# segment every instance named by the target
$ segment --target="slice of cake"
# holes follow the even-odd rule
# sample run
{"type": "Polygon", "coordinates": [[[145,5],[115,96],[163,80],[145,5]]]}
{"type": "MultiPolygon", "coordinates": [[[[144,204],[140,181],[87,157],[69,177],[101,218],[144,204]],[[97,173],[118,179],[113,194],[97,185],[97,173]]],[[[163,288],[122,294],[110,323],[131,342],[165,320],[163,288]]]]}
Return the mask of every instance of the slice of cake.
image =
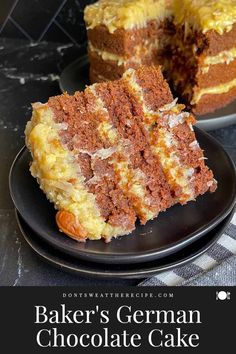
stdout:
{"type": "Polygon", "coordinates": [[[90,64],[90,82],[99,82],[109,80],[119,79],[128,68],[136,68],[142,64],[148,65],[160,62],[158,58],[161,54],[164,43],[164,30],[167,26],[168,20],[170,17],[170,11],[167,5],[167,0],[100,0],[94,4],[86,6],[84,16],[88,32],[88,52],[90,64]]]}
{"type": "Polygon", "coordinates": [[[50,98],[46,104],[37,103],[33,104],[33,115],[26,128],[26,143],[32,155],[31,173],[36,178],[42,189],[58,211],[56,217],[58,227],[67,235],[79,241],[90,239],[94,240],[102,238],[108,241],[113,237],[130,233],[134,229],[137,218],[143,224],[176,203],[184,204],[207,191],[215,191],[216,184],[212,173],[205,164],[203,153],[197,142],[192,126],[195,120],[191,114],[182,111],[184,105],[179,105],[173,98],[168,85],[163,77],[159,67],[153,66],[127,70],[121,80],[96,84],[86,88],[84,92],[76,92],[72,97],[67,94],[50,98]]]}
{"type": "Polygon", "coordinates": [[[221,0],[217,1],[209,0],[173,0],[173,5],[175,29],[171,37],[172,51],[172,58],[165,60],[165,66],[167,75],[170,79],[178,95],[184,98],[185,102],[191,106],[196,114],[203,114],[224,106],[236,98],[236,0],[221,0]]]}

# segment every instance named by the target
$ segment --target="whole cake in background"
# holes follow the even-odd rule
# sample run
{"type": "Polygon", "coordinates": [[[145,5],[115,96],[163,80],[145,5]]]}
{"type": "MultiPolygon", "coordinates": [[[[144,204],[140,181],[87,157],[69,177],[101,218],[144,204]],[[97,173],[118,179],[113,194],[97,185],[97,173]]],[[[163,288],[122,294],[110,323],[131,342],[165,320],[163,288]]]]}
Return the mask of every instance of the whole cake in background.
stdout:
{"type": "Polygon", "coordinates": [[[148,65],[153,64],[158,64],[161,51],[163,44],[163,37],[168,28],[168,23],[171,13],[167,6],[165,0],[102,0],[92,5],[86,7],[84,16],[88,32],[88,52],[90,64],[90,82],[98,82],[119,79],[128,68],[136,68],[142,64],[148,65]]]}
{"type": "Polygon", "coordinates": [[[184,106],[177,103],[173,98],[167,82],[163,78],[160,68],[156,66],[141,66],[137,70],[128,69],[120,80],[94,84],[86,88],[84,92],[77,92],[72,96],[65,94],[50,98],[46,104],[37,103],[33,104],[33,115],[26,128],[26,144],[32,155],[31,172],[50,201],[54,203],[57,210],[56,219],[59,229],[69,236],[79,241],[103,239],[108,242],[113,237],[127,234],[134,230],[136,220],[145,223],[176,203],[184,204],[209,191],[213,192],[217,187],[211,171],[205,164],[203,153],[196,139],[192,126],[195,121],[191,114],[183,111],[184,106]]]}
{"type": "Polygon", "coordinates": [[[136,68],[140,65],[160,64],[164,74],[172,88],[185,104],[198,115],[213,111],[228,104],[236,98],[236,0],[125,0],[101,0],[96,3],[86,7],[84,16],[88,34],[88,50],[90,65],[90,79],[92,83],[120,78],[127,68],[136,68]]]}

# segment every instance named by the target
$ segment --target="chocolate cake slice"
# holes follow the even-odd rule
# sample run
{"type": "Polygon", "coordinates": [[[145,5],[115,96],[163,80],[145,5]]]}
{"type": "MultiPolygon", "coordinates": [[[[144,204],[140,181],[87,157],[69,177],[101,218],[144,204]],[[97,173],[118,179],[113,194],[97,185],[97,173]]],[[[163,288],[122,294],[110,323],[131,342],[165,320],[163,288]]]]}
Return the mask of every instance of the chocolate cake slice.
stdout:
{"type": "Polygon", "coordinates": [[[65,94],[50,98],[46,104],[37,103],[33,104],[33,115],[26,128],[26,144],[32,155],[32,162],[30,170],[49,200],[54,203],[57,210],[56,219],[59,229],[69,236],[79,241],[90,239],[94,240],[104,238],[107,242],[113,237],[127,234],[134,230],[136,220],[145,223],[176,203],[184,204],[194,199],[199,195],[216,189],[216,184],[211,171],[205,164],[203,153],[196,140],[192,125],[195,121],[191,114],[183,111],[184,106],[178,104],[173,98],[168,85],[162,75],[160,68],[153,66],[149,67],[141,66],[138,70],[128,69],[120,80],[95,84],[86,88],[84,92],[77,92],[72,96],[65,94]]]}

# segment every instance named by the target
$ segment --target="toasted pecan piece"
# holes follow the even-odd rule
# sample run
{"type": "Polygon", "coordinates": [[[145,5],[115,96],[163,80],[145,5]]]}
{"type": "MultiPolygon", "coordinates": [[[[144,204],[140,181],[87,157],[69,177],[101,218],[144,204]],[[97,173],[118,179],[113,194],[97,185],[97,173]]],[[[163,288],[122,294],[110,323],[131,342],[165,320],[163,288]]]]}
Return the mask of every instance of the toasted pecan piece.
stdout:
{"type": "Polygon", "coordinates": [[[76,219],[75,215],[70,212],[63,210],[57,212],[56,217],[56,222],[60,230],[61,231],[65,233],[67,235],[76,240],[81,242],[85,242],[86,239],[88,234],[86,230],[83,227],[76,219]]]}

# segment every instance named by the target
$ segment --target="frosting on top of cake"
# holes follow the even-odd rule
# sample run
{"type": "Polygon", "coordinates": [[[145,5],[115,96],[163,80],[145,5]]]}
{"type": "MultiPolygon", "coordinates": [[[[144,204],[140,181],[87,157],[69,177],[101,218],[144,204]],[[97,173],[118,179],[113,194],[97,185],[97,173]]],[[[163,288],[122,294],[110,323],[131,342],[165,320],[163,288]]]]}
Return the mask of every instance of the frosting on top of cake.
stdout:
{"type": "Polygon", "coordinates": [[[173,8],[175,16],[175,23],[178,24],[184,23],[188,23],[199,29],[204,33],[210,30],[214,30],[221,35],[226,31],[227,32],[231,30],[233,25],[236,21],[236,0],[173,0],[173,8]]]}
{"type": "Polygon", "coordinates": [[[87,27],[87,28],[91,29],[99,25],[105,25],[108,29],[110,33],[113,33],[116,29],[120,28],[129,29],[145,26],[147,21],[153,19],[162,20],[170,14],[169,5],[169,0],[100,0],[94,4],[90,5],[86,7],[84,13],[84,17],[87,27]]]}

